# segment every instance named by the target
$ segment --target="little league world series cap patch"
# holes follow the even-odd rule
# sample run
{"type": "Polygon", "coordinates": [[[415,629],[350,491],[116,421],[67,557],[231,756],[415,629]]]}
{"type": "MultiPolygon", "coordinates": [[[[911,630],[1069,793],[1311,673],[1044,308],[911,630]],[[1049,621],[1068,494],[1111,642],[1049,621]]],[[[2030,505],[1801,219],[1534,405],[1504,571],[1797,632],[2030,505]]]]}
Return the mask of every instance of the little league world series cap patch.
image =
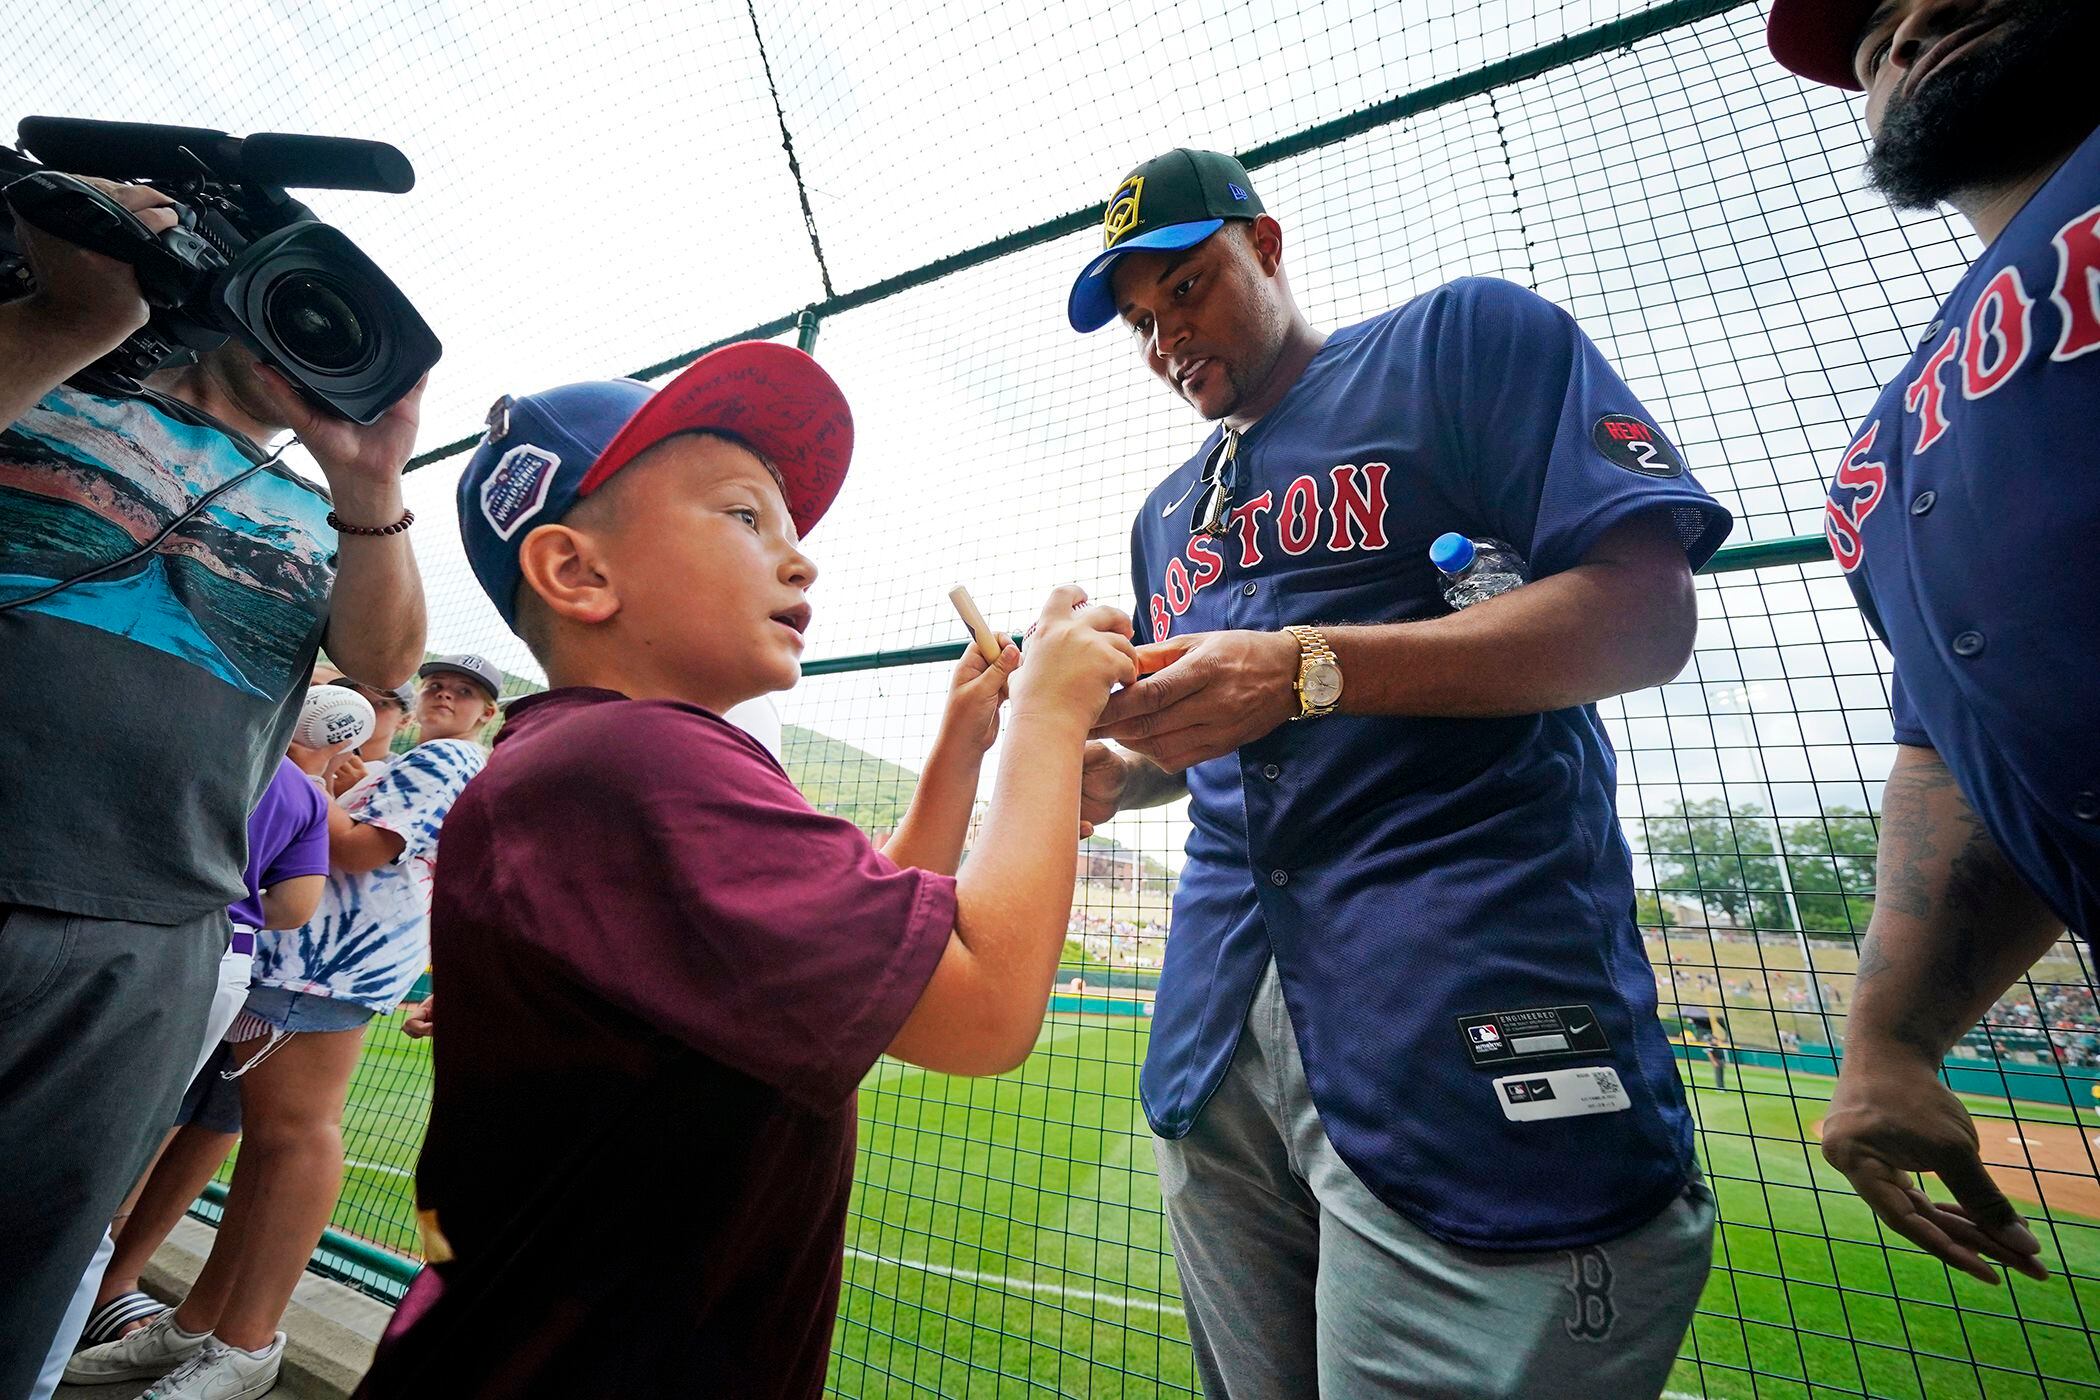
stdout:
{"type": "Polygon", "coordinates": [[[1091,260],[1076,280],[1068,300],[1068,319],[1075,330],[1088,333],[1111,321],[1117,315],[1111,285],[1111,270],[1124,254],[1142,249],[1177,250],[1193,246],[1217,231],[1228,218],[1253,218],[1265,211],[1245,170],[1236,159],[1219,153],[1180,148],[1145,163],[1125,177],[1107,203],[1104,218],[1104,251],[1091,260]]]}
{"type": "Polygon", "coordinates": [[[850,410],[838,386],[815,360],[800,350],[767,342],[743,342],[711,351],[658,390],[632,379],[572,384],[530,396],[500,398],[488,413],[488,431],[458,481],[457,502],[463,545],[476,577],[506,623],[514,627],[519,545],[535,526],[558,522],[579,501],[652,446],[680,433],[712,430],[740,438],[773,464],[784,482],[786,505],[799,533],[806,538],[839,493],[851,455],[854,434],[850,410]]]}

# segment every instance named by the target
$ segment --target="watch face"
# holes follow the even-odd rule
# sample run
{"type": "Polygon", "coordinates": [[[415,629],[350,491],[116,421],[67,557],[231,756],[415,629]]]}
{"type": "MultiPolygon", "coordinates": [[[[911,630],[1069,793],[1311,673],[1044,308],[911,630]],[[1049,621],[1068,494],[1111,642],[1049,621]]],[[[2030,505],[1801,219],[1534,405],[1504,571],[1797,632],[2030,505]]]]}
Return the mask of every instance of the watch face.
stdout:
{"type": "Polygon", "coordinates": [[[1337,703],[1342,690],[1342,675],[1336,663],[1322,660],[1313,660],[1304,665],[1302,691],[1306,701],[1312,707],[1325,707],[1337,703]]]}

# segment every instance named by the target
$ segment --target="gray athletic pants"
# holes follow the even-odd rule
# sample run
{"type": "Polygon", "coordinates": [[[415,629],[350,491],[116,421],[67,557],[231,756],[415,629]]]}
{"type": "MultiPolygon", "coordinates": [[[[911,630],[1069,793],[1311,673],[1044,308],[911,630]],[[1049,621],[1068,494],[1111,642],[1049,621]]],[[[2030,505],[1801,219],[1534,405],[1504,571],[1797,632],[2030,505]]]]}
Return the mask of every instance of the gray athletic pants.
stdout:
{"type": "Polygon", "coordinates": [[[176,925],[140,924],[0,905],[0,1262],[0,1400],[27,1395],[105,1227],[174,1118],[196,1058],[230,930],[222,910],[176,925]]]}
{"type": "Polygon", "coordinates": [[[1437,1241],[1376,1199],[1335,1152],[1318,1120],[1273,962],[1259,987],[1228,1075],[1182,1141],[1155,1139],[1159,1169],[1198,1371],[1209,1400],[1399,1400],[1634,1400],[1661,1395],[1710,1267],[1715,1213],[1712,1194],[1697,1180],[1655,1219],[1617,1239],[1585,1249],[1516,1254],[1470,1250],[1437,1241]]]}

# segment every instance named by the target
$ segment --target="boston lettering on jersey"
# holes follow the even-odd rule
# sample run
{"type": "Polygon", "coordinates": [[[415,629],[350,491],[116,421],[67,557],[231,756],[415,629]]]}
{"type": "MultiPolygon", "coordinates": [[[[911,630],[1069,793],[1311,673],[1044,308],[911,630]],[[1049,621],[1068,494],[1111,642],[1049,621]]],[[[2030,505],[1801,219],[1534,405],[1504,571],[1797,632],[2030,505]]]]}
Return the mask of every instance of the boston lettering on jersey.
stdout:
{"type": "MultiPolygon", "coordinates": [[[[1916,437],[1910,455],[1924,457],[1956,428],[1962,404],[1979,402],[2002,390],[2043,346],[2034,329],[2038,298],[2030,294],[2019,266],[2000,268],[1976,298],[1965,322],[1953,324],[1905,387],[1901,402],[1914,421],[1916,437]]],[[[2100,349],[2100,206],[2066,222],[2050,240],[2056,255],[2056,276],[2048,297],[2059,313],[2059,330],[2047,356],[2054,362],[2069,362],[2100,349]]],[[[1882,424],[1875,420],[1848,449],[1837,470],[1832,497],[1826,507],[1826,532],[1837,561],[1849,574],[1863,558],[1862,529],[1886,493],[1888,465],[1873,455],[1882,424]]]]}
{"type": "Polygon", "coordinates": [[[1907,364],[1889,383],[1836,465],[1825,513],[1826,534],[1861,609],[1895,658],[1889,705],[1897,743],[1936,749],[1991,836],[2029,885],[2074,931],[2100,935],[2100,750],[2091,742],[2093,709],[2100,701],[2100,582],[2089,564],[2100,516],[2100,135],[2096,132],[2034,195],[1951,292],[1907,364]]]}
{"type": "Polygon", "coordinates": [[[1296,475],[1280,493],[1270,489],[1234,507],[1228,515],[1229,532],[1221,538],[1196,533],[1189,538],[1181,554],[1169,559],[1163,571],[1159,589],[1150,595],[1148,613],[1154,641],[1171,636],[1174,620],[1186,614],[1204,590],[1225,576],[1229,551],[1236,551],[1237,567],[1252,570],[1265,561],[1264,541],[1283,556],[1300,556],[1318,547],[1331,555],[1388,547],[1386,480],[1391,469],[1386,462],[1336,465],[1324,474],[1328,485],[1323,492],[1320,478],[1310,474],[1296,475]]]}

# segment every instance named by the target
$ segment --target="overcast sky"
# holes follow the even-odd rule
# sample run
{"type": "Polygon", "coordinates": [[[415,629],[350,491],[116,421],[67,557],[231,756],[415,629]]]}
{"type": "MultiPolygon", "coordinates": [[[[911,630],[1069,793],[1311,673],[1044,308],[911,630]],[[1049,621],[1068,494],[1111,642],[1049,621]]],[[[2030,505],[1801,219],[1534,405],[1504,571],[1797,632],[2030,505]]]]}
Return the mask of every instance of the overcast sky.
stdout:
{"type": "MultiPolygon", "coordinates": [[[[426,446],[473,433],[496,395],[627,372],[819,300],[823,291],[745,3],[232,0],[210,7],[90,0],[10,9],[0,21],[0,120],[45,113],[364,136],[393,141],[414,159],[421,181],[410,196],[318,193],[308,198],[396,277],[447,345],[424,412],[426,446]]],[[[1318,324],[1347,325],[1462,274],[1502,275],[1529,284],[1575,313],[1738,517],[1736,540],[1815,532],[1828,469],[1975,249],[1945,216],[1894,217],[1862,184],[1863,135],[1849,101],[1781,74],[1761,50],[1762,7],[1754,7],[1256,171],[1255,185],[1286,227],[1291,281],[1318,324]]],[[[842,293],[1104,198],[1129,166],[1178,143],[1239,151],[1645,7],[1595,0],[1018,4],[761,0],[756,10],[835,289],[842,293]]],[[[1152,483],[1196,445],[1205,428],[1147,377],[1118,332],[1078,338],[1063,323],[1065,288],[1099,237],[1089,230],[826,322],[816,351],[854,402],[860,444],[845,495],[809,543],[821,567],[812,656],[957,638],[944,589],[967,581],[996,622],[1019,626],[1051,583],[1071,580],[1128,607],[1128,518],[1152,483]]],[[[1889,760],[1878,658],[1832,569],[1810,584],[1741,578],[1705,590],[1699,659],[1681,684],[1609,707],[1625,758],[1628,807],[1775,784],[1790,809],[1872,796],[1889,760]]],[[[917,766],[943,678],[924,670],[814,681],[780,701],[788,718],[917,766]]],[[[450,504],[457,459],[411,478],[436,648],[475,650],[532,673],[463,568],[450,504]]],[[[1158,855],[1179,843],[1171,818],[1124,832],[1158,855]]]]}

